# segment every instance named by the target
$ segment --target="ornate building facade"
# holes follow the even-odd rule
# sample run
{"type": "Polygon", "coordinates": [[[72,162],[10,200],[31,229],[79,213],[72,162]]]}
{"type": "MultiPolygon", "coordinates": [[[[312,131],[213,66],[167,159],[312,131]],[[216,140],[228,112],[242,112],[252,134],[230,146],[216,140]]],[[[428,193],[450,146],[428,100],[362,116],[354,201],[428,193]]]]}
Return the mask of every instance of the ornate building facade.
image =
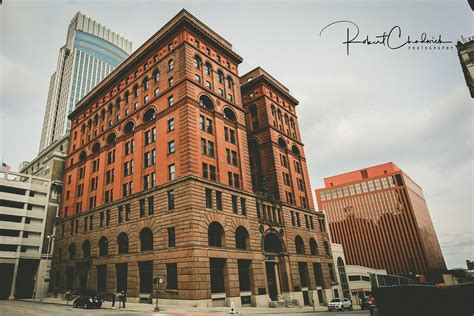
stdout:
{"type": "Polygon", "coordinates": [[[65,172],[62,209],[56,232],[56,241],[51,287],[61,292],[76,287],[110,293],[114,290],[125,290],[130,298],[141,299],[155,293],[153,276],[162,276],[165,282],[159,288],[160,299],[187,304],[212,306],[235,305],[268,306],[270,301],[297,300],[299,304],[309,304],[314,297],[321,305],[332,298],[331,286],[336,284],[328,236],[324,229],[324,216],[314,210],[305,158],[295,112],[297,102],[284,87],[260,67],[239,78],[238,67],[243,59],[232,50],[231,44],[183,9],[80,101],[69,117],[72,123],[65,172]]]}

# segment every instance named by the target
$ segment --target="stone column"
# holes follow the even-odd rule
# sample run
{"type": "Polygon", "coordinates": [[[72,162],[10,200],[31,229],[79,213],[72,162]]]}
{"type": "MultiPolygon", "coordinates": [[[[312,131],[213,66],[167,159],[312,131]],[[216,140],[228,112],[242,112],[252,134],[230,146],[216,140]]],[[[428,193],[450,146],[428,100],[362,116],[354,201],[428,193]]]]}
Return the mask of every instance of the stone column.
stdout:
{"type": "Polygon", "coordinates": [[[15,298],[15,292],[16,282],[18,270],[19,263],[19,259],[16,259],[15,262],[14,269],[13,273],[11,286],[9,300],[14,300],[15,298]]]}
{"type": "Polygon", "coordinates": [[[281,296],[282,292],[281,291],[280,282],[279,267],[279,263],[275,263],[274,265],[275,275],[275,280],[277,292],[277,296],[281,296]]]}

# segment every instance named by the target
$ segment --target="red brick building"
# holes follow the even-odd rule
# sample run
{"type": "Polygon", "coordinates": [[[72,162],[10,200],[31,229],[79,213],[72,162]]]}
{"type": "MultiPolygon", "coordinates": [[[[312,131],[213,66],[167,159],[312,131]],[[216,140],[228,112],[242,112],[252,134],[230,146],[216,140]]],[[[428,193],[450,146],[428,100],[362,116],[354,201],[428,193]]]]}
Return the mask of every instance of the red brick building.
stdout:
{"type": "Polygon", "coordinates": [[[231,44],[183,9],[93,90],[80,101],[71,115],[70,147],[67,159],[61,216],[56,228],[56,243],[51,285],[61,291],[76,287],[110,293],[114,290],[125,290],[130,298],[145,298],[154,293],[153,276],[162,276],[166,282],[160,288],[160,298],[198,305],[248,304],[268,307],[269,300],[296,299],[302,304],[308,304],[314,290],[322,305],[329,299],[334,275],[327,233],[320,231],[325,217],[314,211],[308,174],[295,111],[296,101],[285,87],[259,68],[240,78],[237,70],[242,58],[233,51],[231,44]]]}
{"type": "Polygon", "coordinates": [[[422,190],[412,179],[393,163],[379,165],[330,177],[324,179],[325,188],[315,190],[319,208],[326,211],[329,228],[333,242],[342,244],[347,262],[347,264],[365,266],[380,269],[387,269],[388,273],[400,275],[421,274],[434,269],[447,269],[422,190]]]}

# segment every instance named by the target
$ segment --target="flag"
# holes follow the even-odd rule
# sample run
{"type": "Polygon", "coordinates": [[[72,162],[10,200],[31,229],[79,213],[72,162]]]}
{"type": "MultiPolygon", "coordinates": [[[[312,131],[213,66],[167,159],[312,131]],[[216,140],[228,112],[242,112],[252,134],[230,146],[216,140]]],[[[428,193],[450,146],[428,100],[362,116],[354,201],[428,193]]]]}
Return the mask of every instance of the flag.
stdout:
{"type": "Polygon", "coordinates": [[[2,163],[1,169],[4,170],[9,171],[11,170],[11,166],[10,166],[7,164],[3,162],[2,163]]]}

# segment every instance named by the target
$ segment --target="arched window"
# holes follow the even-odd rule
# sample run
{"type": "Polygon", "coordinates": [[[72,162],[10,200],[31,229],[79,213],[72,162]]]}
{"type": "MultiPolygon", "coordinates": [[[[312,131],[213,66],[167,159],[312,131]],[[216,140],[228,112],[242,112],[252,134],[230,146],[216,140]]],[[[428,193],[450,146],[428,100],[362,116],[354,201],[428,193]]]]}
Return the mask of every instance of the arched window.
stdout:
{"type": "Polygon", "coordinates": [[[130,121],[126,123],[124,127],[124,134],[127,135],[128,135],[134,132],[135,126],[135,125],[133,121],[130,121]]]}
{"type": "Polygon", "coordinates": [[[134,96],[137,97],[138,97],[139,93],[139,90],[138,85],[135,85],[133,88],[134,96]]]}
{"type": "Polygon", "coordinates": [[[175,69],[174,68],[174,63],[173,59],[170,59],[168,62],[168,66],[169,70],[175,69]]]}
{"type": "Polygon", "coordinates": [[[233,89],[233,81],[231,77],[229,76],[227,76],[227,87],[231,89],[233,89]]]}
{"type": "Polygon", "coordinates": [[[216,247],[222,247],[223,245],[224,230],[222,226],[217,222],[213,222],[209,225],[208,232],[208,240],[209,246],[216,247]]]}
{"type": "Polygon", "coordinates": [[[121,102],[121,98],[119,95],[116,100],[116,105],[118,110],[120,110],[121,102]]]}
{"type": "Polygon", "coordinates": [[[232,122],[236,122],[236,116],[234,112],[228,107],[224,109],[223,114],[224,119],[225,119],[232,122]]]}
{"type": "Polygon", "coordinates": [[[240,226],[236,229],[235,237],[236,239],[236,248],[239,249],[244,249],[242,250],[248,249],[249,237],[248,231],[244,227],[240,226]]]}
{"type": "Polygon", "coordinates": [[[275,232],[271,232],[266,235],[264,239],[264,251],[270,253],[280,253],[284,251],[282,242],[275,232]]]}
{"type": "Polygon", "coordinates": [[[150,122],[156,118],[156,110],[153,108],[149,108],[145,113],[143,119],[144,123],[150,122]]]}
{"type": "Polygon", "coordinates": [[[125,91],[124,95],[125,99],[125,103],[128,104],[129,100],[129,91],[125,91]]]}
{"type": "Polygon", "coordinates": [[[290,127],[291,125],[292,129],[295,129],[295,122],[292,117],[291,119],[290,117],[290,127]]]}
{"type": "Polygon", "coordinates": [[[282,114],[280,109],[278,109],[277,112],[278,119],[281,120],[282,118],[282,114]]]}
{"type": "Polygon", "coordinates": [[[123,232],[119,234],[117,239],[118,247],[118,253],[121,254],[128,253],[129,248],[128,235],[124,232],[123,232]]]}
{"type": "Polygon", "coordinates": [[[196,69],[201,69],[202,61],[200,57],[196,55],[194,58],[194,65],[196,69]]]}
{"type": "Polygon", "coordinates": [[[94,125],[97,126],[98,125],[99,117],[97,113],[94,117],[94,125]]]}
{"type": "Polygon", "coordinates": [[[292,153],[296,155],[299,155],[300,153],[298,147],[295,145],[293,145],[292,148],[292,153]]]}
{"type": "Polygon", "coordinates": [[[107,136],[107,144],[110,145],[115,143],[116,139],[116,134],[113,132],[111,133],[107,136]]]}
{"type": "Polygon", "coordinates": [[[275,106],[273,105],[271,105],[271,111],[273,116],[275,116],[275,112],[276,114],[275,110],[275,106]]]}
{"type": "Polygon", "coordinates": [[[143,80],[143,89],[144,91],[148,90],[149,86],[149,81],[148,77],[145,77],[143,80]]]}
{"type": "Polygon", "coordinates": [[[218,70],[217,73],[217,81],[222,84],[224,79],[224,75],[222,71],[220,70],[218,70]]]}
{"type": "MultiPolygon", "coordinates": [[[[112,115],[113,109],[113,105],[111,102],[108,106],[108,109],[109,115],[112,115]]],[[[126,101],[127,99],[127,95],[128,95],[126,91],[126,101]]]]}
{"type": "Polygon", "coordinates": [[[258,117],[257,108],[255,104],[252,104],[249,109],[251,117],[252,125],[252,129],[258,129],[259,127],[259,121],[258,117]]]}
{"type": "Polygon", "coordinates": [[[279,146],[286,149],[287,148],[286,143],[284,139],[280,137],[278,140],[278,142],[279,146]]]}
{"type": "Polygon", "coordinates": [[[99,256],[107,256],[108,254],[108,239],[104,236],[99,239],[99,256]]]}
{"type": "Polygon", "coordinates": [[[141,251],[153,250],[153,234],[150,228],[146,227],[142,229],[140,233],[140,237],[141,251]]]}
{"type": "Polygon", "coordinates": [[[83,254],[83,258],[86,259],[90,258],[91,251],[91,247],[90,242],[89,240],[85,240],[82,245],[83,254]]]}
{"type": "Polygon", "coordinates": [[[315,239],[314,238],[310,238],[309,244],[310,248],[310,251],[311,255],[318,255],[319,253],[317,243],[315,239]]]}
{"type": "Polygon", "coordinates": [[[211,75],[212,71],[212,65],[211,67],[210,63],[206,62],[205,64],[204,71],[205,69],[205,74],[207,75],[211,75]]]}
{"type": "Polygon", "coordinates": [[[341,285],[343,292],[343,296],[348,299],[350,299],[350,291],[347,277],[346,273],[345,266],[343,259],[340,257],[338,257],[337,262],[337,266],[340,279],[341,285]]]}
{"type": "Polygon", "coordinates": [[[81,162],[85,162],[87,156],[85,151],[81,151],[79,155],[79,161],[81,162]]]}
{"type": "Polygon", "coordinates": [[[94,154],[98,154],[100,151],[100,144],[101,143],[97,142],[93,144],[92,149],[92,153],[94,154]]]}
{"type": "Polygon", "coordinates": [[[214,105],[212,101],[209,97],[205,95],[201,95],[200,99],[199,97],[199,102],[200,106],[212,111],[214,110],[214,105]]]}
{"type": "Polygon", "coordinates": [[[74,243],[72,243],[68,246],[69,260],[74,260],[76,251],[76,247],[74,243]]]}
{"type": "Polygon", "coordinates": [[[92,124],[92,120],[90,119],[89,118],[87,125],[88,128],[91,128],[92,124]]]}
{"type": "Polygon", "coordinates": [[[304,243],[301,237],[300,236],[296,236],[295,239],[295,243],[296,253],[299,254],[305,254],[304,243]]]}
{"type": "Polygon", "coordinates": [[[105,120],[106,110],[103,108],[101,112],[101,119],[102,121],[105,120]]]}
{"type": "Polygon", "coordinates": [[[158,69],[155,69],[153,72],[153,77],[156,84],[159,81],[160,77],[160,73],[158,69]]]}
{"type": "Polygon", "coordinates": [[[84,133],[86,129],[86,126],[84,122],[83,125],[82,124],[81,129],[82,133],[84,133]]]}
{"type": "Polygon", "coordinates": [[[287,114],[285,113],[284,117],[286,125],[287,124],[289,124],[289,118],[287,114]]]}
{"type": "Polygon", "coordinates": [[[263,168],[262,167],[259,145],[258,141],[255,139],[250,139],[249,142],[250,164],[251,170],[252,182],[253,188],[259,191],[265,191],[264,184],[263,168]]]}

